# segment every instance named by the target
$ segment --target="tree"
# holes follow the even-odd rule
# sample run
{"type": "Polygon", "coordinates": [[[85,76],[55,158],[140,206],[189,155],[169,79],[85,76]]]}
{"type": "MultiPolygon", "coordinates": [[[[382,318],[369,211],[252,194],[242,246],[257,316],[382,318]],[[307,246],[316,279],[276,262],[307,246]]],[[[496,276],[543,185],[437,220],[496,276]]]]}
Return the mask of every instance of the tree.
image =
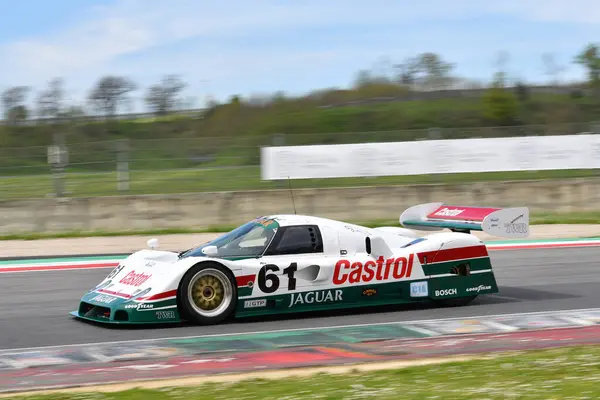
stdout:
{"type": "Polygon", "coordinates": [[[69,119],[75,119],[85,117],[86,113],[83,107],[76,105],[70,105],[72,106],[65,107],[63,111],[60,114],[60,116],[69,119]]]}
{"type": "Polygon", "coordinates": [[[148,90],[145,100],[150,109],[155,113],[161,115],[168,113],[177,107],[178,97],[179,93],[187,86],[177,75],[167,75],[162,79],[161,83],[151,86],[148,90]]]}
{"type": "Polygon", "coordinates": [[[419,55],[412,61],[411,70],[414,74],[415,80],[421,79],[425,87],[431,90],[442,89],[447,88],[452,79],[451,78],[451,72],[455,66],[451,63],[445,62],[438,53],[426,52],[419,55]]]}
{"type": "Polygon", "coordinates": [[[358,88],[369,85],[371,82],[372,84],[373,78],[371,72],[367,70],[360,70],[357,74],[357,75],[354,82],[354,88],[358,88]]]}
{"type": "Polygon", "coordinates": [[[526,84],[520,81],[516,83],[515,88],[515,94],[519,101],[522,102],[527,102],[529,99],[529,89],[526,85],[526,84]]]}
{"type": "Polygon", "coordinates": [[[504,51],[500,51],[496,56],[494,61],[494,65],[496,70],[494,77],[494,82],[493,87],[506,87],[508,78],[507,66],[510,59],[510,55],[504,51]]]}
{"type": "Polygon", "coordinates": [[[37,115],[43,118],[50,117],[58,117],[61,113],[63,107],[64,91],[64,81],[60,78],[55,78],[50,81],[46,90],[40,92],[37,99],[37,115]]]}
{"type": "Polygon", "coordinates": [[[596,90],[600,90],[600,48],[595,44],[588,44],[588,46],[582,50],[582,52],[576,56],[575,63],[579,64],[583,66],[587,69],[588,73],[588,77],[589,85],[596,90]]]}
{"type": "Polygon", "coordinates": [[[18,105],[11,108],[11,109],[7,117],[7,120],[12,123],[20,123],[28,119],[29,112],[26,106],[24,105],[18,105]]]}
{"type": "Polygon", "coordinates": [[[15,86],[17,87],[12,87],[6,90],[2,93],[2,102],[4,113],[4,118],[11,124],[23,121],[27,119],[28,115],[27,107],[23,104],[31,88],[24,86],[15,86]]]}
{"type": "Polygon", "coordinates": [[[511,125],[515,123],[518,117],[519,111],[519,106],[518,101],[514,93],[505,89],[504,75],[501,73],[496,73],[496,76],[491,88],[486,92],[483,99],[485,106],[485,117],[490,120],[500,125],[511,125]]]}
{"type": "Polygon", "coordinates": [[[120,106],[128,101],[127,94],[137,89],[137,85],[132,81],[124,77],[108,75],[99,80],[89,96],[89,100],[107,117],[116,115],[120,106]]]}
{"type": "Polygon", "coordinates": [[[398,83],[409,86],[415,84],[418,75],[421,69],[419,64],[419,60],[415,58],[406,58],[403,63],[398,64],[394,66],[397,71],[396,79],[398,83]]]}

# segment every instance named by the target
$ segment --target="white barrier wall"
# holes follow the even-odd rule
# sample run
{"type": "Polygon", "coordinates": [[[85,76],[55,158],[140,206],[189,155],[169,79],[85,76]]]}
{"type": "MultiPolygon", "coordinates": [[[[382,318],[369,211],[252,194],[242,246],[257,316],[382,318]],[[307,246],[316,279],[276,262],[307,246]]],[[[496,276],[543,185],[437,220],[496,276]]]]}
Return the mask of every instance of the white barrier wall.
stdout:
{"type": "Polygon", "coordinates": [[[261,176],[263,180],[352,177],[411,175],[450,173],[574,169],[589,169],[600,168],[600,134],[582,134],[576,135],[447,140],[329,145],[267,147],[261,148],[261,176]]]}

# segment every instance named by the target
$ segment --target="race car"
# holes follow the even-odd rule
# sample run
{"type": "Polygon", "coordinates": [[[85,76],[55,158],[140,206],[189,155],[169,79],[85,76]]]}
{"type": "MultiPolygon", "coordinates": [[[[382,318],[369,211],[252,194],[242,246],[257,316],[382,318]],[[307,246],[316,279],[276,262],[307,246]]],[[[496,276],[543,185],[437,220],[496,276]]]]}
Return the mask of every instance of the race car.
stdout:
{"type": "Polygon", "coordinates": [[[509,208],[493,208],[452,206],[441,203],[428,203],[411,207],[401,214],[399,220],[401,227],[394,226],[371,228],[320,217],[294,215],[275,215],[256,218],[213,240],[182,252],[158,251],[158,239],[148,240],[149,249],[140,250],[127,257],[99,284],[82,297],[77,311],[70,313],[79,319],[120,324],[174,323],[185,321],[198,325],[218,324],[229,318],[370,306],[376,306],[431,301],[442,306],[466,305],[479,295],[499,292],[486,245],[470,231],[482,231],[494,236],[516,238],[527,237],[529,229],[529,211],[527,207],[509,208]],[[422,237],[414,230],[431,231],[422,237]]]}

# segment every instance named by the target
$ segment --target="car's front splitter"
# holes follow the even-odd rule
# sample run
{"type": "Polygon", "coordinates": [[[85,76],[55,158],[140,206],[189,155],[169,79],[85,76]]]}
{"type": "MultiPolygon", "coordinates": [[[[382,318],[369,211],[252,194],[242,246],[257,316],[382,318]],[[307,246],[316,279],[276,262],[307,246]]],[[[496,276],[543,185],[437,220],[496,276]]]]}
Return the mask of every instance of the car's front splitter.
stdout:
{"type": "Polygon", "coordinates": [[[166,324],[175,324],[183,322],[180,318],[165,320],[141,321],[121,321],[112,319],[104,318],[96,318],[84,316],[79,314],[78,311],[73,311],[69,313],[69,314],[79,319],[91,322],[103,324],[116,325],[143,325],[166,324]]]}

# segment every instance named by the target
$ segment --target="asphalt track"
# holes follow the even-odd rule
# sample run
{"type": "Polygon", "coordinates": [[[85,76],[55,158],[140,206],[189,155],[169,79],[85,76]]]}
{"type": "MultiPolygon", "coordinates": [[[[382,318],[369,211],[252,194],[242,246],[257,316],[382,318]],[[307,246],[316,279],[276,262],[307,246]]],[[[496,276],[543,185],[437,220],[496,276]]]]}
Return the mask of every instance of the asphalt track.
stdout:
{"type": "Polygon", "coordinates": [[[123,327],[117,328],[94,325],[73,319],[68,313],[76,308],[80,297],[87,289],[94,286],[109,272],[105,269],[16,273],[8,273],[0,275],[0,349],[9,349],[87,343],[201,335],[320,327],[429,319],[574,309],[594,308],[600,306],[600,247],[558,249],[492,251],[491,256],[500,289],[498,294],[482,296],[466,307],[454,308],[433,308],[428,305],[395,306],[386,308],[300,314],[293,316],[281,316],[258,319],[237,320],[223,325],[206,327],[174,325],[162,327],[123,327]]]}

